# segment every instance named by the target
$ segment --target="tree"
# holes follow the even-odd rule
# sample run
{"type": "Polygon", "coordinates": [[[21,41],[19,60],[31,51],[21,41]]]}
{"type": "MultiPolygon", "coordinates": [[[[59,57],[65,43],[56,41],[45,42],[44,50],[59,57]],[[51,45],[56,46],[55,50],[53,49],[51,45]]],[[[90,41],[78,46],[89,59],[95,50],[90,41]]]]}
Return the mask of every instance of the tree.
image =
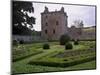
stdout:
{"type": "Polygon", "coordinates": [[[30,29],[33,28],[33,24],[35,24],[35,18],[31,16],[31,17],[27,14],[32,13],[34,13],[34,9],[32,3],[33,2],[29,2],[17,1],[13,1],[12,6],[12,15],[13,13],[12,18],[12,28],[13,34],[26,35],[31,33],[32,31],[30,29]],[[28,27],[29,24],[29,28],[28,27]]]}
{"type": "Polygon", "coordinates": [[[73,22],[73,26],[77,27],[78,28],[82,28],[83,26],[84,25],[82,20],[76,20],[74,21],[73,22]]]}

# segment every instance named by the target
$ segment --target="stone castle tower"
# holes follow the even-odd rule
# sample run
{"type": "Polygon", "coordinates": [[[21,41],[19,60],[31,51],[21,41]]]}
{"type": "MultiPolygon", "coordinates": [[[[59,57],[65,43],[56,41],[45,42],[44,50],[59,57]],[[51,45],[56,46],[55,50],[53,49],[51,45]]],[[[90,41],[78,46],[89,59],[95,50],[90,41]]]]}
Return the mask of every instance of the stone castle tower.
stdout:
{"type": "Polygon", "coordinates": [[[48,8],[46,6],[44,12],[41,13],[41,22],[42,30],[41,35],[44,39],[51,40],[58,40],[63,33],[64,35],[67,31],[67,30],[68,20],[67,22],[68,17],[64,10],[63,6],[61,9],[62,10],[49,12],[48,8]]]}

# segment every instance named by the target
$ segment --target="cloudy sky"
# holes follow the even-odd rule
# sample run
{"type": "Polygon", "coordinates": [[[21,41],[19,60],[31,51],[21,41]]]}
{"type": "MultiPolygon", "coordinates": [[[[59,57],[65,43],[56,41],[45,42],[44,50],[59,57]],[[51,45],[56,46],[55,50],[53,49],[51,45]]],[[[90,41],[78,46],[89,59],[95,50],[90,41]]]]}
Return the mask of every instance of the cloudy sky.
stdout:
{"type": "Polygon", "coordinates": [[[38,31],[41,31],[41,12],[43,12],[46,5],[48,7],[49,11],[54,11],[57,10],[58,11],[62,8],[60,7],[64,7],[66,14],[67,12],[68,18],[68,26],[70,27],[72,24],[74,20],[80,20],[78,19],[83,20],[84,25],[85,27],[89,26],[87,27],[92,26],[96,25],[95,24],[95,7],[93,6],[85,6],[73,5],[69,5],[57,4],[53,4],[39,3],[33,3],[34,10],[34,14],[30,14],[33,15],[36,19],[36,24],[34,25],[34,29],[38,31]]]}

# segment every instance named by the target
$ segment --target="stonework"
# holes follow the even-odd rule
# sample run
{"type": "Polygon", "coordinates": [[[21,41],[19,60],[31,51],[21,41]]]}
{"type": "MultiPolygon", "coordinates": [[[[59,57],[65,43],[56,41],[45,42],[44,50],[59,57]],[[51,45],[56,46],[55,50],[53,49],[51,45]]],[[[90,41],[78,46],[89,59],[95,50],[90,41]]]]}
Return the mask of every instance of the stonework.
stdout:
{"type": "Polygon", "coordinates": [[[77,39],[75,40],[80,39],[80,37],[82,34],[82,28],[77,28],[74,26],[70,27],[72,28],[68,28],[68,33],[67,33],[71,38],[72,40],[75,39],[73,40],[77,39]]]}
{"type": "Polygon", "coordinates": [[[13,35],[12,38],[13,36],[13,40],[26,42],[32,42],[33,38],[33,36],[21,35],[13,35]]]}
{"type": "MultiPolygon", "coordinates": [[[[47,40],[60,40],[58,39],[62,36],[60,35],[67,34],[72,38],[70,39],[78,39],[82,40],[86,39],[84,40],[91,39],[95,39],[95,31],[87,32],[89,31],[84,31],[84,28],[82,24],[82,27],[78,28],[74,26],[73,26],[69,28],[68,25],[68,17],[65,11],[64,12],[64,8],[62,6],[61,10],[57,11],[51,11],[53,12],[49,11],[49,10],[46,6],[44,12],[41,13],[41,27],[42,29],[41,34],[42,38],[46,39],[47,40]]],[[[95,27],[94,28],[95,30],[95,27]]]]}
{"type": "Polygon", "coordinates": [[[48,8],[46,6],[45,9],[43,13],[41,13],[41,20],[42,28],[42,32],[41,36],[46,39],[49,40],[55,40],[59,39],[61,35],[66,33],[67,31],[66,32],[67,27],[67,23],[68,25],[67,20],[68,16],[67,15],[64,11],[64,10],[63,6],[60,11],[49,12],[48,8]]]}
{"type": "Polygon", "coordinates": [[[94,26],[90,27],[84,28],[82,30],[82,35],[80,36],[80,40],[96,40],[96,27],[94,26]]]}
{"type": "Polygon", "coordinates": [[[14,35],[12,36],[13,40],[19,41],[17,42],[23,41],[25,43],[29,43],[33,42],[42,41],[43,39],[39,36],[34,36],[22,35],[14,35]]]}

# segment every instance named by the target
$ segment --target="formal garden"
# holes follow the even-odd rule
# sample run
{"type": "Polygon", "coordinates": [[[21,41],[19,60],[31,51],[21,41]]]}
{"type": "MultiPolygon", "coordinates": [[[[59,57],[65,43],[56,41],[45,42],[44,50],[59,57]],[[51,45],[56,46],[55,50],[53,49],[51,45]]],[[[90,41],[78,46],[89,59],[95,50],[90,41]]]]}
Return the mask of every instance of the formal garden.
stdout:
{"type": "Polygon", "coordinates": [[[83,41],[75,40],[71,41],[69,37],[63,36],[64,37],[60,38],[60,41],[56,41],[48,42],[50,41],[42,42],[36,42],[29,44],[25,44],[23,43],[19,44],[15,41],[14,43],[13,41],[12,54],[12,73],[16,74],[19,73],[29,73],[46,72],[50,72],[61,71],[76,70],[93,69],[97,68],[96,67],[96,56],[95,41],[83,41]]]}

